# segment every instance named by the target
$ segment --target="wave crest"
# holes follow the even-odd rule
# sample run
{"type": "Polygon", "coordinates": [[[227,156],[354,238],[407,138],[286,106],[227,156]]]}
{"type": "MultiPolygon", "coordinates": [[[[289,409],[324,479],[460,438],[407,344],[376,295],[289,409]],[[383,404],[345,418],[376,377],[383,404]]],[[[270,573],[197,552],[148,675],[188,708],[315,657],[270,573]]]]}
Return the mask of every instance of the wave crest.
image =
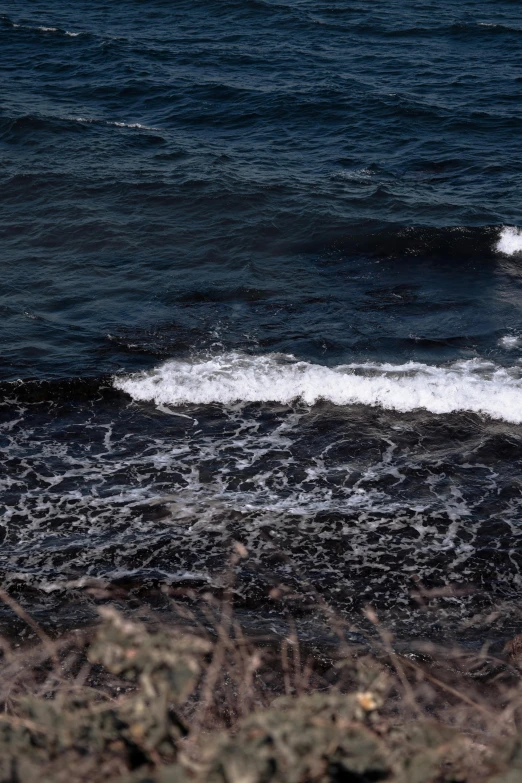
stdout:
{"type": "Polygon", "coordinates": [[[522,229],[515,227],[504,227],[501,231],[496,247],[497,251],[507,255],[513,255],[522,252],[522,229]]]}
{"type": "Polygon", "coordinates": [[[311,405],[321,400],[344,406],[358,404],[381,407],[402,412],[424,409],[437,414],[445,414],[458,411],[469,411],[515,423],[522,423],[522,368],[503,368],[488,362],[477,360],[462,361],[443,367],[411,362],[401,365],[370,363],[340,365],[332,368],[296,360],[293,356],[278,354],[251,357],[234,351],[210,358],[195,360],[170,360],[151,371],[113,378],[114,387],[130,395],[136,401],[153,402],[158,405],[207,404],[216,403],[226,405],[237,403],[272,402],[288,404],[297,399],[311,405]]]}

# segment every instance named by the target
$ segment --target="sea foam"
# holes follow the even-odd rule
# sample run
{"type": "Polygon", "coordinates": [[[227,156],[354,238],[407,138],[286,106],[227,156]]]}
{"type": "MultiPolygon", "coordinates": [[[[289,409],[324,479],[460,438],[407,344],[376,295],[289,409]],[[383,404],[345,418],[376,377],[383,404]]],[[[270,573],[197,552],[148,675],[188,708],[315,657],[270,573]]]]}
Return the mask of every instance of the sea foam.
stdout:
{"type": "Polygon", "coordinates": [[[501,231],[500,236],[496,245],[496,250],[507,255],[511,255],[522,252],[522,231],[520,228],[512,227],[504,227],[501,231]]]}
{"type": "Polygon", "coordinates": [[[155,131],[159,131],[161,129],[137,123],[127,123],[119,121],[110,121],[97,118],[91,118],[79,116],[77,117],[69,116],[64,119],[85,124],[94,124],[124,128],[155,131]]]}
{"type": "Polygon", "coordinates": [[[323,400],[342,406],[358,404],[381,407],[402,412],[424,409],[437,414],[445,414],[458,411],[469,411],[515,423],[522,423],[522,368],[505,368],[477,359],[459,362],[444,366],[434,366],[412,362],[400,365],[372,363],[342,365],[329,367],[297,360],[292,356],[277,354],[254,356],[230,352],[219,356],[189,360],[170,360],[151,371],[125,376],[116,376],[113,381],[115,387],[129,394],[134,400],[154,402],[158,405],[205,404],[215,403],[228,405],[239,402],[277,402],[285,404],[298,400],[310,405],[323,400]]]}

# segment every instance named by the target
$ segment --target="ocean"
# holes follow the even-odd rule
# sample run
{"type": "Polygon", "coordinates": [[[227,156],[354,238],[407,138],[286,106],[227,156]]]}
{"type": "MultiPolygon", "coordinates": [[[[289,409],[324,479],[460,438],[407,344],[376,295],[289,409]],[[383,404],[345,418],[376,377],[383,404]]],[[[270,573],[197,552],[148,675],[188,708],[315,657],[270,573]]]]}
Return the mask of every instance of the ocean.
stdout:
{"type": "Polygon", "coordinates": [[[517,630],[522,560],[522,5],[511,0],[385,0],[191,0],[131,2],[5,0],[0,7],[0,237],[0,433],[1,463],[0,572],[3,585],[47,627],[80,623],[93,587],[126,587],[142,598],[167,587],[218,591],[235,541],[245,545],[249,556],[234,566],[237,601],[251,625],[275,623],[283,610],[272,601],[275,589],[300,597],[299,611],[305,619],[321,600],[355,622],[369,604],[399,636],[484,641],[479,617],[497,612],[494,633],[500,640],[517,630]]]}

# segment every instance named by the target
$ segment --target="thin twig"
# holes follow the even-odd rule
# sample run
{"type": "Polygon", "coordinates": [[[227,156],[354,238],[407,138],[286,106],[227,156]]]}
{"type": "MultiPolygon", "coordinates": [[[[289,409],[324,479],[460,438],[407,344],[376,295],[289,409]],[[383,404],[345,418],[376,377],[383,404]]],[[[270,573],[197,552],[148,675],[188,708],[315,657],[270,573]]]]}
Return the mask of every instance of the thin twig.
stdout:
{"type": "Polygon", "coordinates": [[[498,722],[500,716],[492,713],[484,707],[473,700],[464,694],[425,671],[407,658],[402,658],[403,662],[421,674],[432,682],[466,703],[470,706],[479,711],[495,722],[498,722]]]}
{"type": "Polygon", "coordinates": [[[16,600],[11,597],[3,588],[0,588],[0,599],[21,619],[33,630],[40,640],[47,651],[49,656],[53,661],[58,668],[59,662],[56,652],[56,647],[50,638],[16,600]]]}
{"type": "Polygon", "coordinates": [[[401,683],[408,701],[419,718],[422,714],[420,708],[415,698],[412,688],[406,677],[398,655],[394,652],[390,642],[390,635],[381,626],[374,610],[367,606],[365,613],[368,619],[373,623],[377,630],[382,641],[384,647],[393,665],[401,683]]]}

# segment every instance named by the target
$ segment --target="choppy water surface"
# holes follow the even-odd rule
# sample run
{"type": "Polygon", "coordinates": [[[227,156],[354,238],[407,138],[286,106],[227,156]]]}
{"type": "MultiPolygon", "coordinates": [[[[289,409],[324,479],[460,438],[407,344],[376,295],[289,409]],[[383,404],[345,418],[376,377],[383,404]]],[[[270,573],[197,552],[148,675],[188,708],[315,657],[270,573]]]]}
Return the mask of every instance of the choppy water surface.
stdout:
{"type": "Polygon", "coordinates": [[[237,592],[252,615],[270,613],[269,590],[278,583],[323,598],[351,616],[371,602],[404,634],[433,632],[411,597],[411,589],[455,586],[457,595],[439,601],[434,618],[452,632],[477,610],[516,605],[521,588],[522,346],[522,144],[522,10],[514,2],[376,2],[235,0],[131,3],[5,2],[0,15],[1,281],[0,322],[1,574],[6,585],[53,611],[53,598],[67,585],[131,582],[140,585],[217,583],[234,539],[244,542],[251,554],[238,571],[237,592]]]}

